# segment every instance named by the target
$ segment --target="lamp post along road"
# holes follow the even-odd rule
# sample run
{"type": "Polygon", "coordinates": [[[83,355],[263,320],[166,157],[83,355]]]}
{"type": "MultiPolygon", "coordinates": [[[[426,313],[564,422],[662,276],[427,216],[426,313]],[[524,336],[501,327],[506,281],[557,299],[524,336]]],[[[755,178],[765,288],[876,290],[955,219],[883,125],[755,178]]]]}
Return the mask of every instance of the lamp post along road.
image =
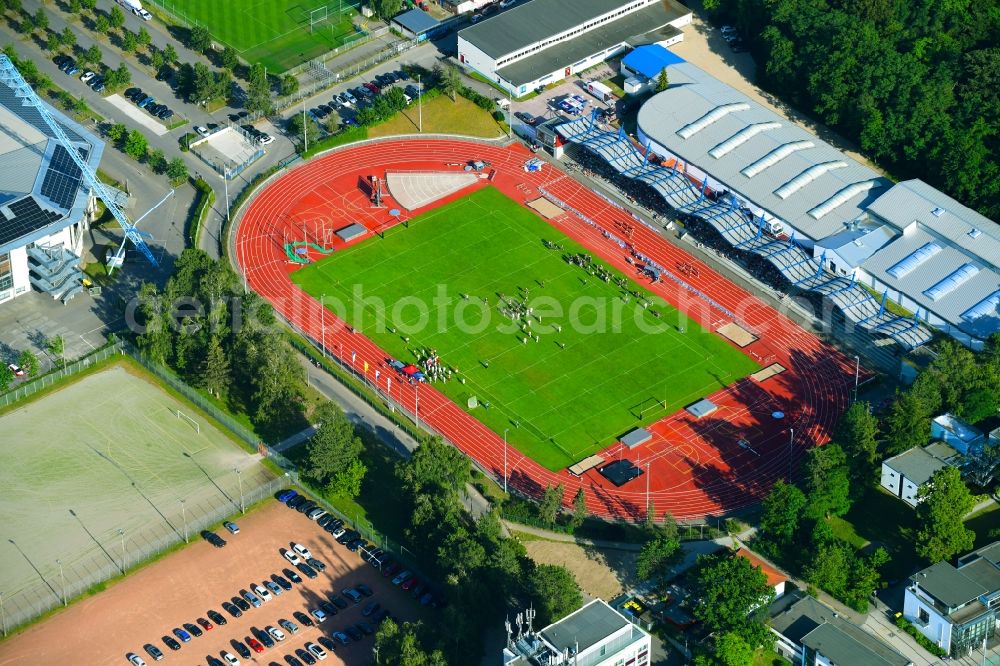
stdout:
{"type": "Polygon", "coordinates": [[[182,516],[184,532],[184,537],[185,543],[189,543],[189,538],[187,525],[186,518],[186,513],[185,500],[181,498],[180,502],[182,509],[182,516]]]}
{"type": "Polygon", "coordinates": [[[126,573],[126,561],[125,538],[125,533],[123,529],[118,530],[121,540],[122,557],[121,566],[121,571],[123,575],[126,573]]]}
{"type": "Polygon", "coordinates": [[[64,607],[67,606],[67,600],[65,590],[65,583],[63,567],[60,559],[57,559],[56,561],[59,568],[60,579],[61,585],[61,592],[62,600],[64,607]]]}
{"type": "Polygon", "coordinates": [[[238,468],[234,468],[238,478],[240,497],[240,506],[241,514],[245,514],[245,507],[243,490],[242,481],[242,471],[238,468]]]}

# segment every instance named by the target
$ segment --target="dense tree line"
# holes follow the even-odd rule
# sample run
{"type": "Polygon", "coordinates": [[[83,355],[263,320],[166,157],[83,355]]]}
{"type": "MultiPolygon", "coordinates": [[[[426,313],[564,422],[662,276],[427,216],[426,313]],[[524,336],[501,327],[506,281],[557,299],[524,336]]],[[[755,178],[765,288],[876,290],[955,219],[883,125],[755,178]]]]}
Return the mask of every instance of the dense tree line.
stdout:
{"type": "Polygon", "coordinates": [[[581,590],[570,572],[561,566],[537,565],[528,558],[523,545],[515,539],[504,537],[498,512],[491,511],[474,520],[465,512],[460,500],[470,475],[470,461],[464,454],[433,436],[423,440],[411,458],[397,465],[396,476],[403,490],[410,517],[407,539],[425,574],[435,580],[446,605],[433,623],[397,626],[384,622],[375,638],[380,655],[393,655],[392,659],[382,663],[421,664],[467,663],[477,660],[482,651],[482,634],[489,625],[500,626],[506,614],[531,605],[537,610],[534,628],[540,628],[580,607],[582,603],[581,590]]]}
{"type": "Polygon", "coordinates": [[[994,220],[1000,220],[1000,16],[995,0],[968,0],[961,2],[882,0],[706,0],[706,8],[719,10],[748,40],[756,60],[761,85],[859,143],[863,151],[899,177],[919,177],[994,220]]]}
{"type": "Polygon", "coordinates": [[[141,288],[135,311],[136,345],[150,358],[171,368],[187,381],[226,402],[232,412],[247,414],[261,435],[267,436],[287,430],[287,424],[302,421],[304,373],[287,342],[270,306],[253,292],[244,293],[237,277],[225,263],[213,260],[201,250],[185,249],[176,262],[173,274],[162,291],[147,282],[141,288]]]}

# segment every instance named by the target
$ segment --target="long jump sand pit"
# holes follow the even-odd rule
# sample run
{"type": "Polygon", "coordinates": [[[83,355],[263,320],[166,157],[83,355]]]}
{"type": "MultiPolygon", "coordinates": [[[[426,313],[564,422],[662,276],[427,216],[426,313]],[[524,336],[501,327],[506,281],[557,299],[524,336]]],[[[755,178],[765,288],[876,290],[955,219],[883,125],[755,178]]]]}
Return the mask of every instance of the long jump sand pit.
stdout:
{"type": "Polygon", "coordinates": [[[746,347],[760,339],[750,331],[734,322],[730,322],[716,329],[719,334],[728,339],[741,348],[746,347]]]}
{"type": "MultiPolygon", "coordinates": [[[[150,664],[154,662],[141,649],[150,641],[166,653],[164,663],[205,664],[207,654],[218,658],[222,649],[236,654],[229,642],[250,636],[250,626],[276,625],[278,618],[293,619],[293,611],[307,612],[330,594],[363,582],[375,592],[372,598],[403,621],[438,612],[421,608],[411,596],[399,589],[307,518],[271,499],[239,521],[240,535],[223,534],[228,544],[220,550],[201,540],[139,571],[104,592],[73,605],[53,617],[0,644],[0,665],[69,664],[76,666],[103,666],[126,663],[125,654],[136,651],[150,664]],[[220,604],[255,582],[259,583],[288,566],[278,550],[300,542],[328,566],[316,579],[303,579],[303,583],[235,619],[223,610],[220,604]],[[207,609],[215,609],[227,618],[228,624],[214,628],[184,645],[176,655],[166,648],[160,638],[183,624],[205,616],[207,609]]],[[[350,606],[317,627],[300,627],[300,632],[260,654],[254,663],[285,663],[284,657],[307,642],[362,621],[363,603],[350,606]]],[[[372,637],[340,648],[322,664],[366,664],[371,657],[372,637]]]]}
{"type": "Polygon", "coordinates": [[[185,522],[195,535],[197,527],[239,510],[240,484],[247,501],[261,497],[272,483],[275,475],[261,465],[257,455],[249,453],[191,407],[170,395],[134,364],[123,360],[69,383],[54,392],[29,401],[0,417],[0,432],[5,433],[0,469],[0,486],[5,490],[0,519],[0,580],[8,626],[14,626],[61,601],[61,596],[74,597],[94,584],[118,574],[123,563],[127,567],[183,538],[185,522]]]}

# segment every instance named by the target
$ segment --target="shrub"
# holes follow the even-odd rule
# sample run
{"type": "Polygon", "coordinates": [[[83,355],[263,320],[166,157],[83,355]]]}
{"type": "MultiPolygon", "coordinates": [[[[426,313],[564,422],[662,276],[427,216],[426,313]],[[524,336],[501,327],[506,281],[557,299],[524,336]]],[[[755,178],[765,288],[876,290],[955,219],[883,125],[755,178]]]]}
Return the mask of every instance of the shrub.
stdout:
{"type": "Polygon", "coordinates": [[[910,622],[905,618],[900,616],[895,619],[896,625],[914,638],[919,645],[935,656],[941,658],[945,657],[948,653],[932,641],[925,636],[910,622]]]}

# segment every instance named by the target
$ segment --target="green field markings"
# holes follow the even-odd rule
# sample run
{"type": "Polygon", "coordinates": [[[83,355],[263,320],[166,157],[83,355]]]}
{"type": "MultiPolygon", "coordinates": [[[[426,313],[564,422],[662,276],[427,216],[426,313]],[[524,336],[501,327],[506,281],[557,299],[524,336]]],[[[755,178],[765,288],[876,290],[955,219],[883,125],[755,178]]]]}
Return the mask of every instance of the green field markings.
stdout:
{"type": "MultiPolygon", "coordinates": [[[[679,332],[680,314],[666,302],[630,280],[625,290],[592,276],[565,260],[567,255],[584,252],[583,248],[493,187],[486,187],[387,231],[384,237],[354,245],[294,272],[291,279],[316,298],[325,293],[325,305],[398,359],[412,362],[420,349],[436,349],[445,365],[456,369],[465,382],[435,383],[435,387],[498,434],[507,430],[510,443],[545,466],[556,470],[608,445],[627,430],[656,421],[758,369],[755,363],[719,337],[691,321],[679,332]],[[542,321],[532,319],[531,338],[498,311],[500,294],[528,299],[542,321]],[[588,324],[600,312],[615,327],[574,327],[574,320],[588,324]],[[466,327],[457,327],[455,312],[467,309],[466,327]],[[468,411],[466,402],[474,395],[481,406],[468,411]],[[544,240],[561,244],[561,252],[545,248],[544,240]],[[632,292],[638,291],[649,307],[641,307],[632,292]],[[423,309],[403,304],[424,303],[423,309]]],[[[623,275],[595,258],[615,278],[623,275]]]]}
{"type": "Polygon", "coordinates": [[[254,3],[248,3],[214,0],[157,0],[156,4],[188,22],[206,27],[215,40],[236,49],[244,59],[252,64],[260,62],[276,74],[349,43],[352,36],[360,35],[352,19],[358,14],[356,6],[348,2],[326,3],[291,3],[281,0],[264,0],[254,3]],[[310,9],[328,8],[328,19],[315,23],[310,30],[310,9]]]}

